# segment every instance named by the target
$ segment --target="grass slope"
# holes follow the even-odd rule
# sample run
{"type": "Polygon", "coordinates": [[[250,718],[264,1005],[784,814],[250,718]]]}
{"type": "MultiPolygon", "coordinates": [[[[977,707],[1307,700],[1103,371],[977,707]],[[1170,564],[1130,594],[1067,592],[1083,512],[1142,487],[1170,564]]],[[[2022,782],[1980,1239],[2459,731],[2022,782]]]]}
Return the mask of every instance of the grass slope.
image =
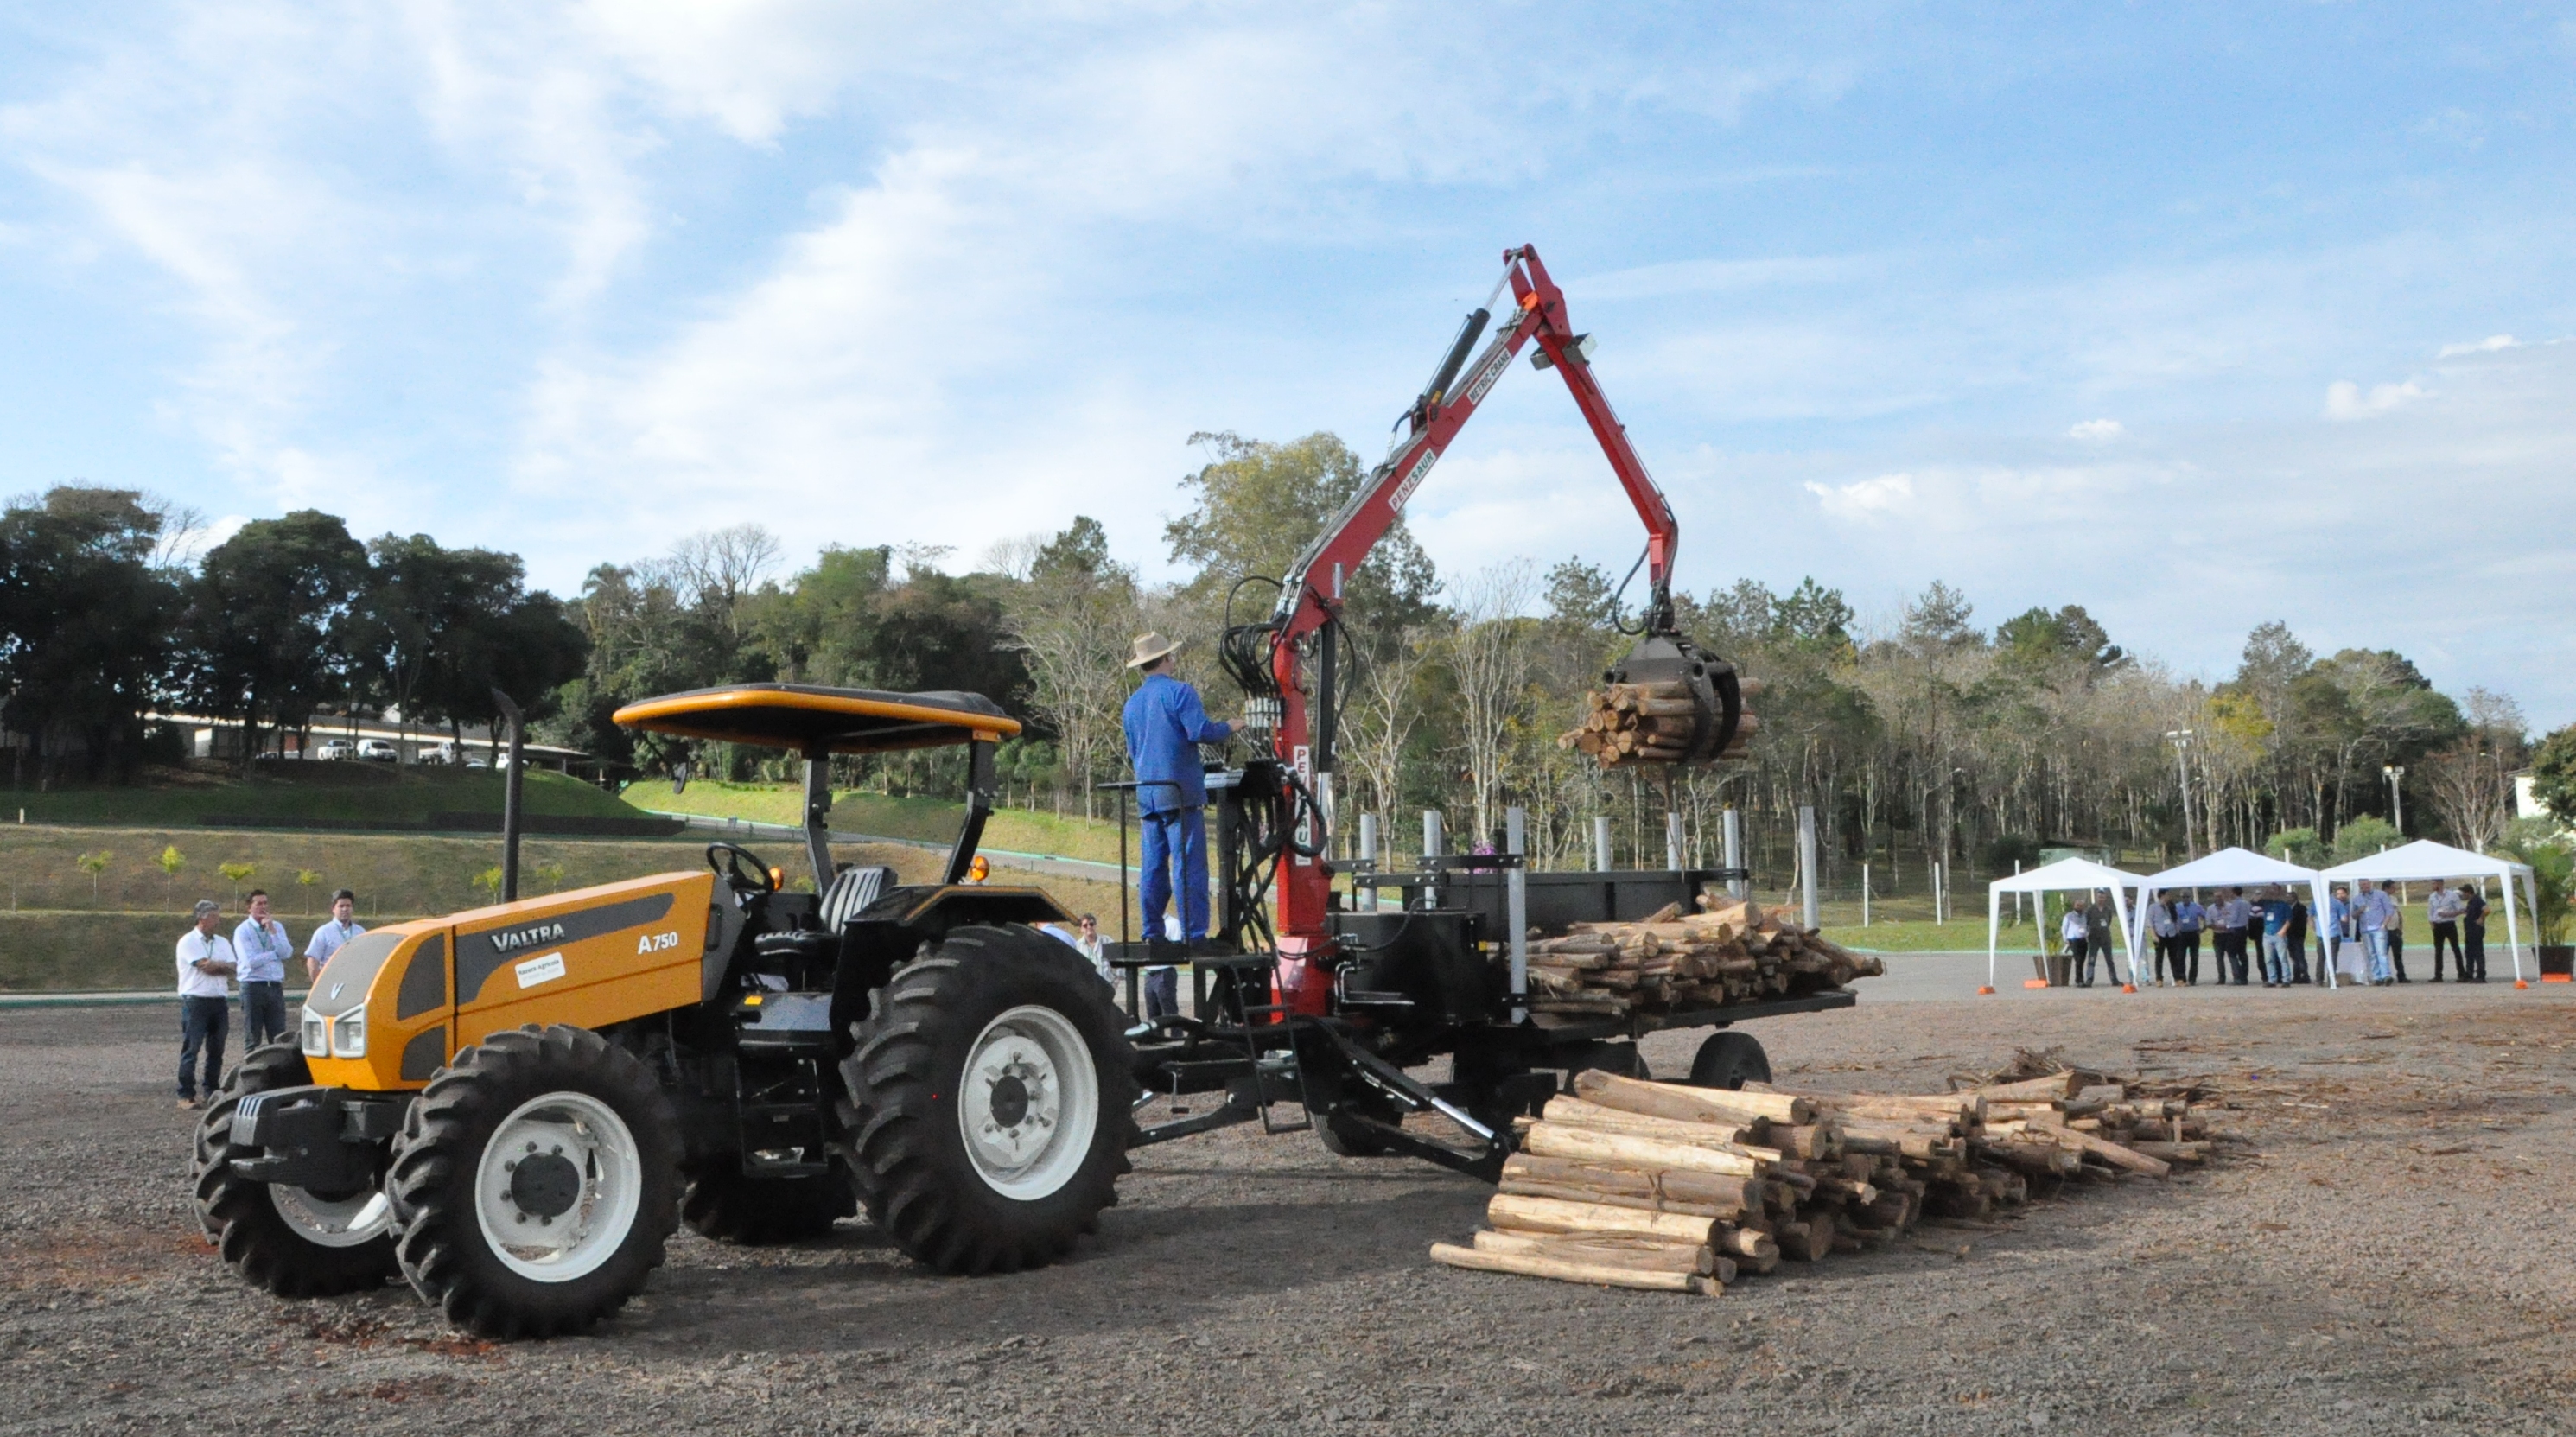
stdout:
{"type": "MultiPolygon", "coordinates": [[[[198,826],[213,818],[369,820],[395,825],[423,823],[438,811],[499,813],[503,805],[503,774],[488,770],[345,763],[270,763],[251,779],[216,774],[199,767],[153,771],[146,784],[126,787],[74,787],[41,792],[15,792],[0,798],[0,819],[16,819],[21,812],[30,824],[86,824],[198,826]]],[[[646,815],[595,785],[551,771],[531,769],[522,792],[530,813],[565,817],[640,818],[646,815]]]]}
{"type": "MultiPolygon", "coordinates": [[[[692,782],[684,793],[672,794],[667,783],[637,783],[622,798],[636,808],[789,825],[801,824],[801,790],[791,785],[692,782]]],[[[994,850],[1115,862],[1118,856],[1118,829],[1113,819],[1088,820],[1020,809],[998,809],[988,821],[982,846],[994,850]]],[[[850,790],[835,795],[830,824],[836,830],[944,843],[954,839],[963,818],[963,803],[927,797],[896,797],[850,790]]]]}

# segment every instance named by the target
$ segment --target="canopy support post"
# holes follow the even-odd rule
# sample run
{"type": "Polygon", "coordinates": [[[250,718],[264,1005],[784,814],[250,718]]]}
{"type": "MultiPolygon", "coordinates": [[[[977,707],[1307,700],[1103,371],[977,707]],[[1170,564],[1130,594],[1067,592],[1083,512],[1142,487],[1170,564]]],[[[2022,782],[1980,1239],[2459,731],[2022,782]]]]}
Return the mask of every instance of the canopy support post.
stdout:
{"type": "Polygon", "coordinates": [[[816,894],[828,893],[836,875],[829,844],[828,817],[832,802],[829,778],[829,750],[824,744],[816,743],[808,747],[804,756],[803,829],[809,860],[813,870],[816,894]]]}
{"type": "Polygon", "coordinates": [[[970,754],[966,817],[954,846],[942,882],[947,885],[960,884],[967,877],[987,820],[993,808],[997,779],[996,757],[998,742],[997,738],[979,734],[968,745],[970,754]]]}

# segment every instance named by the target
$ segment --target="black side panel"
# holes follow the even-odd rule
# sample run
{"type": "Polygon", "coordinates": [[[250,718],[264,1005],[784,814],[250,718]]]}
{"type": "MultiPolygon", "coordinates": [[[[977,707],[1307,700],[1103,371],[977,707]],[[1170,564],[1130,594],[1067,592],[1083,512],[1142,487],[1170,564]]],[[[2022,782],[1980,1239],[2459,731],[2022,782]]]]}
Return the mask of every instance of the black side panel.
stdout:
{"type": "Polygon", "coordinates": [[[439,1009],[447,1004],[447,943],[445,933],[435,933],[425,938],[410,959],[398,991],[396,1018],[399,1022],[439,1009]]]}
{"type": "Polygon", "coordinates": [[[405,1081],[426,1081],[448,1060],[447,1029],[444,1024],[418,1033],[404,1048],[398,1075],[405,1081]]]}
{"type": "Polygon", "coordinates": [[[538,919],[521,919],[457,936],[457,992],[460,1001],[471,1001],[494,971],[508,962],[543,951],[544,947],[575,942],[659,921],[669,912],[674,895],[666,891],[585,910],[576,910],[538,919]]]}

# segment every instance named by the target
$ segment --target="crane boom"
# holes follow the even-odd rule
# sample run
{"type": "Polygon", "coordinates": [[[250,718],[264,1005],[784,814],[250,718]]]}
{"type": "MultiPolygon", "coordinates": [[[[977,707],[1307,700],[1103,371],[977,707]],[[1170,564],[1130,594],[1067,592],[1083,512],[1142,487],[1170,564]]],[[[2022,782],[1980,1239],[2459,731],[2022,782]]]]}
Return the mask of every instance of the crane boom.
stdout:
{"type": "Polygon", "coordinates": [[[1290,834],[1283,836],[1275,883],[1281,988],[1301,1010],[1319,1011],[1315,978],[1331,955],[1332,869],[1324,857],[1332,810],[1333,739],[1338,702],[1335,634],[1347,582],[1397,519],[1436,463],[1518,354],[1534,342],[1536,367],[1555,369],[1564,381],[1647,530],[1646,565],[1650,586],[1643,643],[1616,674],[1623,679],[1680,678],[1700,697],[1702,720],[1692,757],[1714,757],[1733,737],[1742,706],[1731,667],[1700,651],[1676,631],[1670,589],[1679,528],[1670,506],[1635,451],[1589,366],[1590,338],[1572,329],[1563,295],[1532,246],[1504,252],[1505,272],[1486,307],[1471,313],[1429,383],[1397,424],[1405,432],[1284,577],[1270,621],[1227,630],[1224,664],[1246,693],[1246,726],[1269,739],[1290,834]],[[1469,359],[1507,292],[1510,305],[1489,341],[1469,359]]]}

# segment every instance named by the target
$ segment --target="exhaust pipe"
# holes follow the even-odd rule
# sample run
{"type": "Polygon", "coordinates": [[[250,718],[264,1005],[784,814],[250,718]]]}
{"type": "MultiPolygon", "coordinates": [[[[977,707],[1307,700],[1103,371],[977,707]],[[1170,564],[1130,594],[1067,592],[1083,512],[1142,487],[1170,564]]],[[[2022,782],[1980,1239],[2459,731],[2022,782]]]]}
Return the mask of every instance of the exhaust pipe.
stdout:
{"type": "Polygon", "coordinates": [[[523,771],[524,726],[521,708],[508,695],[496,687],[490,693],[508,725],[508,747],[502,836],[503,847],[501,902],[516,902],[518,894],[523,771]]]}

